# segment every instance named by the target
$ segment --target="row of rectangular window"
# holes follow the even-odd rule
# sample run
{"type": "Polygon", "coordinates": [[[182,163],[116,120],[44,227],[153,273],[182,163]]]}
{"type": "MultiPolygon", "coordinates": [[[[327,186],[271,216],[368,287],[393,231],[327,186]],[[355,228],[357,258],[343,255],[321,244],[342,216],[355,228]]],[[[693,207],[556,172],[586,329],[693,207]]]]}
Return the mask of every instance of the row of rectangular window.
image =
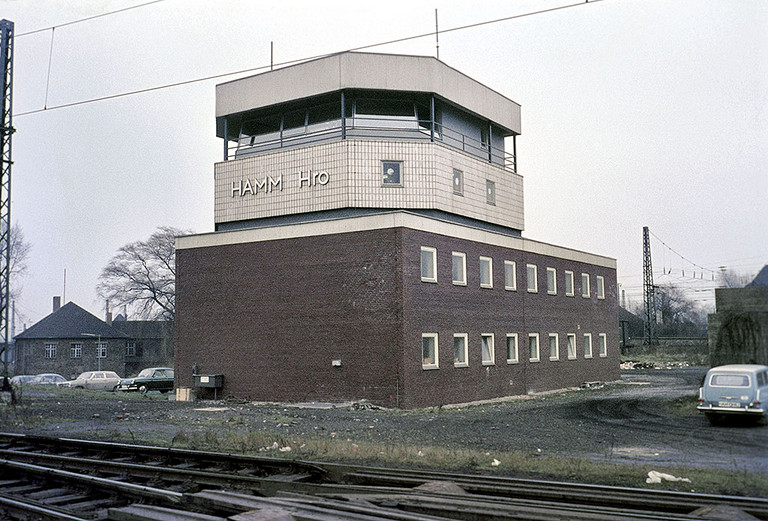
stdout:
{"type": "MultiPolygon", "coordinates": [[[[403,161],[381,160],[382,172],[382,186],[387,187],[403,187],[403,161]]],[[[453,173],[453,193],[457,195],[464,195],[464,186],[463,171],[454,168],[453,173]]],[[[495,182],[490,180],[486,180],[486,203],[492,205],[496,205],[495,188],[495,182]]]]}
{"type": "MultiPolygon", "coordinates": [[[[437,283],[437,250],[431,247],[421,246],[421,278],[423,282],[437,283]]],[[[457,285],[467,285],[466,252],[452,251],[452,284],[457,285]]],[[[480,255],[479,259],[480,275],[480,287],[487,288],[493,288],[493,258],[480,255]]],[[[515,261],[504,260],[504,289],[511,291],[517,291],[517,269],[515,261]]],[[[534,264],[526,264],[526,288],[529,293],[538,293],[538,266],[534,264]]],[[[557,295],[557,272],[556,268],[547,267],[547,294],[557,295]]],[[[565,296],[575,296],[575,280],[573,271],[565,270],[565,296]]],[[[581,296],[589,299],[591,295],[590,284],[590,274],[581,272],[582,287],[581,296]]],[[[597,275],[596,279],[597,299],[605,299],[605,277],[597,275]]]]}
{"type": "MultiPolygon", "coordinates": [[[[422,333],[422,369],[439,369],[438,333],[422,333]]],[[[464,333],[457,333],[453,335],[454,349],[454,367],[469,367],[468,335],[464,333]]],[[[491,333],[482,333],[481,338],[481,361],[484,366],[495,365],[495,335],[491,333]]],[[[506,335],[506,364],[514,364],[519,363],[518,333],[511,333],[506,335]]],[[[539,333],[529,333],[528,338],[528,362],[539,362],[541,358],[539,333]]],[[[549,360],[554,361],[560,360],[559,334],[550,332],[547,337],[549,352],[549,360]]],[[[566,345],[567,359],[572,360],[577,359],[576,334],[566,334],[566,345]]],[[[585,360],[593,357],[592,333],[584,333],[582,337],[582,346],[585,360]]],[[[600,357],[607,357],[607,335],[601,332],[598,336],[598,353],[600,357]]]]}
{"type": "MultiPolygon", "coordinates": [[[[45,343],[44,357],[47,359],[52,359],[56,358],[58,343],[45,343]]],[[[75,359],[82,358],[83,347],[82,343],[70,343],[70,357],[75,359]]],[[[107,342],[99,342],[96,347],[96,358],[107,358],[107,342]]],[[[136,346],[135,342],[126,342],[126,356],[135,356],[136,352],[136,346]]]]}

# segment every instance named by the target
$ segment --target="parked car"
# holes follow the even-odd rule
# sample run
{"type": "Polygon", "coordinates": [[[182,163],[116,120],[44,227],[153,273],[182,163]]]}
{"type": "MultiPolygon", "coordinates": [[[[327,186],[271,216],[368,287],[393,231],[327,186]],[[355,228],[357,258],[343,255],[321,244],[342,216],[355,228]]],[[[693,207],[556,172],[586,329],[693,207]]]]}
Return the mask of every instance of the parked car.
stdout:
{"type": "Polygon", "coordinates": [[[16,375],[10,379],[10,385],[17,387],[25,385],[35,378],[35,375],[16,375]]]}
{"type": "Polygon", "coordinates": [[[57,385],[60,383],[68,381],[64,377],[58,374],[48,373],[40,374],[35,376],[27,383],[30,385],[57,385]]]}
{"type": "Polygon", "coordinates": [[[161,367],[155,368],[147,368],[142,370],[136,377],[123,379],[120,382],[116,390],[121,391],[138,391],[144,393],[151,391],[159,391],[163,393],[174,390],[174,372],[173,368],[161,367]]]}
{"type": "Polygon", "coordinates": [[[765,422],[768,417],[768,366],[760,365],[742,364],[744,365],[726,365],[713,368],[708,371],[699,392],[699,404],[696,408],[705,414],[708,420],[714,425],[718,424],[723,418],[736,416],[751,417],[765,422]]]}
{"type": "Polygon", "coordinates": [[[56,385],[62,387],[66,387],[96,390],[105,390],[110,391],[114,390],[121,380],[117,373],[110,371],[88,371],[82,373],[74,380],[62,382],[56,385]]]}

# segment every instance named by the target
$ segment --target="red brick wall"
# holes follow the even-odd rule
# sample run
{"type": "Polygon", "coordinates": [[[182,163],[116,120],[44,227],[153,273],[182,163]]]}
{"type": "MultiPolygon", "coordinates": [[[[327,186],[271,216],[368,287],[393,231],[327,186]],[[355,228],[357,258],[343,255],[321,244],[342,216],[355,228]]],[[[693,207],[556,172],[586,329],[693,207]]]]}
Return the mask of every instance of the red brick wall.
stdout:
{"type": "Polygon", "coordinates": [[[471,401],[575,386],[588,381],[608,381],[620,378],[620,362],[615,270],[566,260],[415,231],[405,230],[403,247],[405,267],[403,271],[405,334],[405,348],[403,354],[403,406],[410,408],[471,401]],[[438,333],[439,369],[421,369],[421,333],[438,333]],[[420,282],[420,246],[437,248],[438,284],[420,282]],[[469,367],[453,367],[453,337],[454,333],[466,333],[468,337],[469,367]],[[467,286],[455,286],[452,282],[452,251],[465,252],[467,257],[467,286]],[[481,358],[481,334],[493,333],[495,340],[495,365],[483,366],[481,358]],[[493,289],[480,288],[479,256],[493,258],[493,289]],[[517,265],[517,291],[504,290],[504,260],[516,261],[517,265]],[[519,363],[506,364],[506,337],[508,333],[518,333],[519,363]],[[527,293],[525,267],[529,262],[538,265],[538,293],[527,293]],[[540,333],[540,362],[528,362],[528,333],[540,333]],[[560,361],[549,361],[548,333],[558,333],[560,346],[560,361]],[[546,267],[557,268],[557,295],[547,295],[546,267]],[[580,336],[587,331],[593,334],[593,359],[585,359],[580,336]],[[577,335],[577,360],[567,359],[566,336],[569,332],[577,335]],[[575,297],[565,297],[565,270],[574,271],[575,297]],[[581,297],[581,272],[590,273],[591,298],[581,297]],[[600,332],[607,334],[608,356],[602,359],[598,352],[597,336],[600,332]],[[605,299],[596,299],[596,275],[605,276],[605,299]]]}
{"type": "Polygon", "coordinates": [[[196,363],[200,373],[225,375],[223,394],[256,400],[312,401],[363,398],[390,405],[394,403],[397,391],[397,374],[393,365],[400,342],[399,281],[399,233],[396,229],[177,251],[176,375],[178,387],[193,386],[192,365],[196,363]],[[341,367],[332,367],[332,360],[341,360],[341,367]]]}
{"type": "Polygon", "coordinates": [[[379,404],[409,408],[463,402],[575,386],[587,381],[607,381],[619,378],[619,344],[615,270],[407,229],[393,229],[177,251],[176,352],[177,386],[192,387],[192,364],[197,363],[200,373],[225,375],[223,395],[258,400],[318,401],[365,398],[379,404]],[[421,333],[439,333],[439,370],[423,370],[421,360],[421,333]],[[437,247],[438,284],[423,283],[420,277],[420,246],[437,247]],[[453,286],[451,274],[451,251],[467,253],[467,286],[453,286]],[[453,333],[468,333],[469,367],[456,368],[453,363],[453,333]],[[481,255],[493,258],[493,289],[479,288],[479,259],[481,255]],[[495,365],[482,366],[480,334],[495,334],[495,365]],[[504,290],[504,260],[517,261],[517,292],[504,290]],[[519,364],[506,364],[506,333],[518,333],[519,364]],[[525,265],[530,262],[538,265],[539,293],[526,292],[525,265]],[[529,331],[540,333],[540,362],[528,362],[527,343],[529,331]],[[546,267],[557,267],[558,295],[546,294],[546,267]],[[548,333],[559,334],[560,360],[549,361],[548,333]],[[585,359],[580,337],[585,331],[593,334],[593,359],[585,359]],[[577,360],[567,360],[566,334],[577,333],[577,360]],[[576,296],[565,297],[564,270],[574,271],[576,296]],[[590,273],[591,298],[581,298],[581,272],[590,273]],[[600,358],[598,350],[598,333],[608,335],[608,357],[600,358]],[[605,276],[605,299],[596,299],[596,275],[605,276]],[[342,367],[331,367],[331,360],[342,360],[342,367]]]}

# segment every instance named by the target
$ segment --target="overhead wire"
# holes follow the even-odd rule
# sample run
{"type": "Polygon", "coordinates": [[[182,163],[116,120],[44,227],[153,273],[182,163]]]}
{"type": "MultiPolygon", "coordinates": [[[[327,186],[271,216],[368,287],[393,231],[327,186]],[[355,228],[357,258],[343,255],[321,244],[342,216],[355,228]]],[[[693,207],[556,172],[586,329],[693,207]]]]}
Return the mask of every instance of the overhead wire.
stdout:
{"type": "MultiPolygon", "coordinates": [[[[596,3],[604,0],[592,0],[588,2],[581,2],[484,21],[420,34],[403,37],[376,43],[354,47],[341,51],[322,54],[234,71],[212,75],[166,84],[67,103],[19,113],[13,116],[18,117],[30,115],[57,109],[66,108],[140,94],[233,76],[267,70],[277,66],[285,66],[347,52],[351,52],[399,43],[442,34],[523,18],[596,3]]],[[[61,27],[104,16],[161,2],[166,0],[154,0],[154,1],[100,15],[90,17],[56,26],[61,27]]],[[[47,28],[17,35],[22,36],[51,29],[47,28]]]]}

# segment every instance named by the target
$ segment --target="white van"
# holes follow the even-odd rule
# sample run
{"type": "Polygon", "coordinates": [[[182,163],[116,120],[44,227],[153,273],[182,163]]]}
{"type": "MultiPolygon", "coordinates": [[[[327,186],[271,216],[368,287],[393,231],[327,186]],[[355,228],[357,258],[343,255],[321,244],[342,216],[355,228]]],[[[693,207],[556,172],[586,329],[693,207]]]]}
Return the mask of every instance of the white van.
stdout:
{"type": "Polygon", "coordinates": [[[731,416],[753,417],[764,422],[768,419],[768,366],[760,365],[742,364],[744,365],[726,365],[713,368],[709,370],[699,391],[699,404],[696,408],[705,414],[708,420],[714,425],[718,424],[723,418],[731,416]]]}

